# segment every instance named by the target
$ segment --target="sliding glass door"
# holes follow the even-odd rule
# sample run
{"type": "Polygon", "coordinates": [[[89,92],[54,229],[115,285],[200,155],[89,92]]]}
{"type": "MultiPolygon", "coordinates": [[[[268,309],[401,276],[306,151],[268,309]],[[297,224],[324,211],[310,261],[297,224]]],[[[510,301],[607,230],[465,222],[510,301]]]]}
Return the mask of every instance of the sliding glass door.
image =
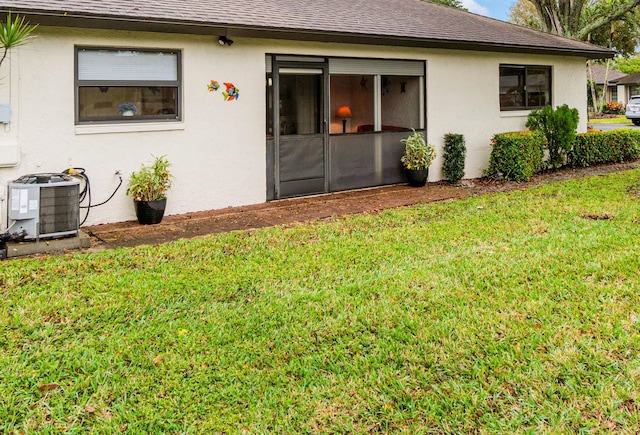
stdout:
{"type": "Polygon", "coordinates": [[[406,182],[400,159],[405,149],[401,141],[414,130],[422,131],[426,128],[425,105],[425,61],[405,60],[313,57],[309,56],[268,55],[266,60],[267,124],[267,199],[274,199],[406,182]]]}

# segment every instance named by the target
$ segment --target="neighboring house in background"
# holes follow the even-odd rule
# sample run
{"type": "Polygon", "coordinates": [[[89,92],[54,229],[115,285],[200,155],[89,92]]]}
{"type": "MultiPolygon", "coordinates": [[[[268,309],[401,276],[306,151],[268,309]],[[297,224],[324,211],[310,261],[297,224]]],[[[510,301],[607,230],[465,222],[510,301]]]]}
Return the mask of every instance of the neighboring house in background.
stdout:
{"type": "Polygon", "coordinates": [[[627,75],[617,80],[618,94],[619,97],[618,101],[622,102],[626,106],[627,103],[631,96],[640,94],[640,73],[636,73],[627,75]],[[620,98],[622,95],[622,101],[620,98]]]}
{"type": "MultiPolygon", "coordinates": [[[[624,73],[613,69],[609,69],[608,76],[605,67],[597,64],[592,64],[591,69],[593,76],[593,80],[597,86],[604,86],[605,80],[605,75],[607,78],[607,90],[605,96],[605,102],[619,102],[625,105],[628,100],[628,94],[626,93],[624,85],[621,85],[617,82],[628,75],[624,73]]],[[[589,71],[587,75],[588,80],[590,78],[589,71]]],[[[589,69],[589,65],[587,65],[587,70],[589,69]]],[[[590,92],[589,88],[586,92],[590,92]]]]}
{"type": "MultiPolygon", "coordinates": [[[[608,75],[607,85],[607,92],[605,98],[605,102],[617,102],[622,103],[625,107],[631,95],[636,95],[640,93],[640,73],[637,73],[628,75],[622,72],[610,68],[608,75]]],[[[596,85],[603,86],[605,79],[606,69],[604,66],[593,64],[592,67],[594,81],[596,85]]]]}
{"type": "MultiPolygon", "coordinates": [[[[587,114],[585,61],[613,56],[611,50],[522,27],[437,4],[416,0],[324,0],[147,1],[139,0],[0,0],[0,14],[24,14],[31,24],[39,24],[35,41],[14,51],[1,72],[0,103],[11,104],[11,117],[0,130],[0,183],[3,192],[8,182],[24,174],[61,171],[69,167],[83,167],[90,178],[94,204],[107,198],[117,184],[116,169],[127,175],[154,156],[167,155],[176,179],[168,197],[168,215],[263,202],[273,199],[405,182],[399,159],[404,149],[400,141],[414,129],[424,131],[428,142],[435,144],[438,156],[429,171],[429,181],[441,180],[443,137],[447,132],[463,134],[467,143],[466,177],[479,177],[488,164],[491,138],[496,133],[523,129],[530,110],[547,104],[576,106],[580,113],[579,131],[587,131],[587,114]],[[132,103],[136,110],[124,111],[123,103],[132,103]]],[[[87,224],[133,220],[133,205],[122,189],[110,202],[92,211],[87,224]]],[[[4,203],[0,212],[6,218],[4,203]]]]}

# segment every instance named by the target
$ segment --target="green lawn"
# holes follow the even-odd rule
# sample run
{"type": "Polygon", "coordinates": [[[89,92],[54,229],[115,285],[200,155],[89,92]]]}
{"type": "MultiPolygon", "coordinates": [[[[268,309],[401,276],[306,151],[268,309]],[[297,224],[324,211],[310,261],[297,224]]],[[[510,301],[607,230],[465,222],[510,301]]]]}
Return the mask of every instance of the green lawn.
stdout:
{"type": "Polygon", "coordinates": [[[251,232],[240,232],[163,245],[71,256],[0,262],[0,433],[149,433],[361,433],[370,432],[439,433],[573,433],[582,431],[634,433],[640,426],[640,169],[616,174],[547,185],[537,188],[251,232]]]}
{"type": "Polygon", "coordinates": [[[621,115],[614,118],[590,118],[588,121],[589,124],[627,124],[631,125],[632,121],[628,119],[623,115],[621,115]]]}

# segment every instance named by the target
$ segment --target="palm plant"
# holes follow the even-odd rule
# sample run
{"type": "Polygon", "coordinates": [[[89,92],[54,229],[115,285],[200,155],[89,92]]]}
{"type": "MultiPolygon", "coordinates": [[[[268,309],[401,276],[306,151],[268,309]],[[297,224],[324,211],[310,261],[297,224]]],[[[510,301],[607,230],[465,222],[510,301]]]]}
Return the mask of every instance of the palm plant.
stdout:
{"type": "Polygon", "coordinates": [[[0,58],[0,66],[1,66],[6,57],[10,49],[25,44],[33,37],[32,33],[37,27],[37,25],[31,25],[27,22],[26,22],[24,17],[17,16],[13,20],[10,13],[7,15],[7,19],[6,23],[0,23],[0,46],[2,50],[2,55],[0,58]]]}

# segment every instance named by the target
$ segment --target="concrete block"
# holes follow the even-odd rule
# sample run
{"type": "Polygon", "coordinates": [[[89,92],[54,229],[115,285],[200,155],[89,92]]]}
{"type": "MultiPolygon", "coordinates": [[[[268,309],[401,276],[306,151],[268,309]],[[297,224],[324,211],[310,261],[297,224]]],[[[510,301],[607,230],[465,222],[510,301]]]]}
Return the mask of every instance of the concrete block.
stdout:
{"type": "Polygon", "coordinates": [[[78,236],[64,238],[50,239],[45,239],[38,241],[14,242],[6,242],[6,254],[7,258],[38,254],[45,254],[50,252],[70,250],[90,247],[90,237],[81,231],[78,236]]]}

